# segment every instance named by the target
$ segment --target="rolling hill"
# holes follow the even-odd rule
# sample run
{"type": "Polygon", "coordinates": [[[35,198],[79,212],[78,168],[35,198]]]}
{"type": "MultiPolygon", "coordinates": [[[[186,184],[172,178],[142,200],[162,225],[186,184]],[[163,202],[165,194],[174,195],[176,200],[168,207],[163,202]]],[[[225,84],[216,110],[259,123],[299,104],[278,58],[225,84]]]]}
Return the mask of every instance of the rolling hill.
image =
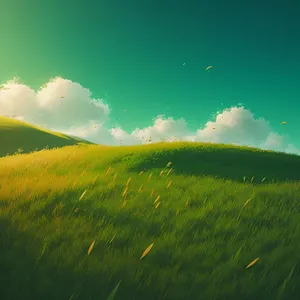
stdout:
{"type": "Polygon", "coordinates": [[[93,144],[90,142],[86,141],[79,138],[73,137],[60,133],[55,132],[38,127],[25,122],[20,121],[12,118],[4,117],[0,116],[0,158],[8,154],[11,155],[18,151],[19,148],[22,153],[28,153],[33,151],[40,150],[46,147],[50,149],[54,148],[67,146],[74,145],[82,143],[87,144],[93,144]]]}
{"type": "Polygon", "coordinates": [[[104,147],[97,145],[75,146],[1,158],[0,171],[0,299],[44,300],[79,299],[162,300],[205,299],[209,300],[238,299],[300,299],[300,240],[300,157],[251,148],[197,143],[161,143],[143,146],[104,147]]]}

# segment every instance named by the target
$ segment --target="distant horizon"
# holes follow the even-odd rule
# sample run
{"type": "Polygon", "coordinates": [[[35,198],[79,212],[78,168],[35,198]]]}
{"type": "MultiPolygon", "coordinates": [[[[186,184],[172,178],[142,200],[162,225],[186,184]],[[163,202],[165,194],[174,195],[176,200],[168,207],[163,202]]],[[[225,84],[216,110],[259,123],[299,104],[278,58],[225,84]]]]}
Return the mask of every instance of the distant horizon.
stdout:
{"type": "MultiPolygon", "coordinates": [[[[216,145],[216,146],[221,145],[225,145],[239,147],[245,147],[251,149],[257,149],[263,151],[271,151],[277,153],[300,156],[300,153],[294,153],[292,152],[268,149],[263,149],[258,147],[246,145],[240,145],[232,143],[220,143],[212,142],[190,141],[186,140],[170,141],[164,141],[160,140],[155,142],[148,142],[146,143],[122,145],[123,144],[113,144],[113,145],[97,143],[73,134],[69,134],[59,131],[57,131],[53,130],[53,134],[54,133],[65,134],[70,137],[73,138],[81,140],[87,142],[92,144],[90,145],[109,146],[117,147],[120,146],[140,146],[148,144],[162,143],[164,142],[168,143],[172,143],[176,142],[183,143],[187,142],[188,143],[200,143],[216,145]]],[[[48,130],[51,132],[52,130],[50,130],[41,126],[35,125],[25,121],[24,120],[17,117],[4,116],[0,116],[0,118],[3,117],[14,120],[19,121],[26,124],[36,126],[42,129],[48,130]]]]}

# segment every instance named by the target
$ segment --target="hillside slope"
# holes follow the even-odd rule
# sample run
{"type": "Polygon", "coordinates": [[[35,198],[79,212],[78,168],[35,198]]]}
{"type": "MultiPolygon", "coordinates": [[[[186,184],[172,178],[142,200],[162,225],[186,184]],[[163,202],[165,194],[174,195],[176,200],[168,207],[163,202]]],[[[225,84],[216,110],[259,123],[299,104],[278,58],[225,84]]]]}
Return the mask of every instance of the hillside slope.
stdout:
{"type": "Polygon", "coordinates": [[[37,150],[41,150],[47,146],[49,149],[79,144],[80,143],[92,144],[92,143],[81,139],[68,136],[64,134],[51,131],[14,119],[0,116],[0,157],[4,156],[8,154],[12,154],[18,151],[18,149],[22,149],[22,153],[28,153],[37,150]]]}
{"type": "Polygon", "coordinates": [[[300,165],[300,157],[233,146],[186,143],[160,144],[143,146],[121,147],[104,147],[97,145],[75,146],[1,158],[0,170],[0,299],[47,300],[74,299],[78,300],[95,299],[107,300],[110,293],[119,284],[114,300],[180,300],[191,299],[224,300],[300,299],[300,239],[300,174],[296,172],[300,165]],[[145,250],[152,245],[146,256],[140,259],[145,250]],[[253,265],[246,269],[247,265],[254,261],[253,265]]]}

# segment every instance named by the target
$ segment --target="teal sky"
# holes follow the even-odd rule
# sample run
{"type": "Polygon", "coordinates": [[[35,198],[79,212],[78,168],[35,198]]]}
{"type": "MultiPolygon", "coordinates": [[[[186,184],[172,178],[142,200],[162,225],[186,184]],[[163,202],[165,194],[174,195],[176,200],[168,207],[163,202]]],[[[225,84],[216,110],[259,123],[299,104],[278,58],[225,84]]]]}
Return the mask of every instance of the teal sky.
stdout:
{"type": "Polygon", "coordinates": [[[160,114],[177,118],[184,117],[193,131],[206,123],[214,113],[223,108],[241,104],[256,115],[270,121],[274,130],[290,137],[295,145],[300,146],[300,127],[299,123],[300,103],[300,20],[300,1],[226,1],[222,0],[208,1],[118,0],[78,1],[2,0],[0,12],[0,31],[1,35],[0,58],[0,82],[2,83],[15,76],[20,77],[25,84],[37,89],[51,77],[58,76],[78,82],[83,86],[90,89],[94,97],[101,97],[110,105],[112,122],[120,124],[125,130],[149,126],[153,118],[160,114]],[[213,66],[212,72],[204,72],[208,64],[213,66]],[[286,120],[286,127],[280,124],[286,120]]]}

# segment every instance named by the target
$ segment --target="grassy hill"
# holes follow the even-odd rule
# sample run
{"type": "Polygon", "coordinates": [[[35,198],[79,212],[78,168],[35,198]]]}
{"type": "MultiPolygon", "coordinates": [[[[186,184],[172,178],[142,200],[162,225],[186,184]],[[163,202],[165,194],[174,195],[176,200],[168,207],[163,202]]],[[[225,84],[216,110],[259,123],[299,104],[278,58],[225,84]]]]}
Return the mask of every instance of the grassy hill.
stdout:
{"type": "Polygon", "coordinates": [[[68,136],[61,133],[53,132],[12,118],[4,117],[0,116],[0,157],[20,151],[23,153],[28,153],[37,150],[41,150],[47,146],[49,149],[71,145],[75,145],[81,143],[87,143],[91,144],[90,142],[77,138],[68,136]]]}
{"type": "Polygon", "coordinates": [[[239,299],[300,299],[300,241],[300,157],[296,156],[231,146],[190,143],[162,143],[144,146],[126,147],[103,147],[96,145],[76,146],[0,158],[0,299],[44,300],[69,299],[160,300],[203,299],[208,300],[239,299]],[[152,244],[151,249],[144,258],[140,259],[143,253],[152,244]],[[107,298],[118,285],[115,297],[107,298]],[[257,262],[247,269],[247,265],[258,258],[257,262]]]}

